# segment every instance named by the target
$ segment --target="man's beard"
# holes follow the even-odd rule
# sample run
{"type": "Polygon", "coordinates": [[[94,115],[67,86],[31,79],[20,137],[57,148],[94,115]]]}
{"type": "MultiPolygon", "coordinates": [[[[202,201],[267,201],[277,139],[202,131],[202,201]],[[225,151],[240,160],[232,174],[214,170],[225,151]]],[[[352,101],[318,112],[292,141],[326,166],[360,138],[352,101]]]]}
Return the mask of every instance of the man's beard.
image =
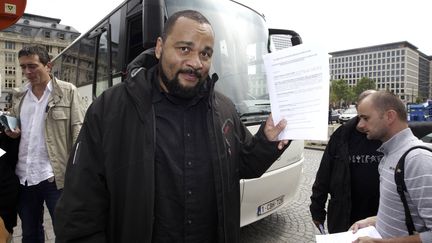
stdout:
{"type": "Polygon", "coordinates": [[[191,99],[197,96],[202,87],[204,83],[204,80],[202,80],[202,75],[196,70],[190,68],[177,71],[173,79],[169,80],[167,76],[166,76],[164,72],[161,64],[162,60],[161,59],[158,65],[159,70],[159,74],[163,83],[167,89],[170,95],[174,96],[178,98],[187,99],[191,99]],[[195,75],[198,80],[198,82],[195,86],[191,87],[186,87],[181,84],[180,85],[179,76],[180,73],[192,74],[195,75]]]}

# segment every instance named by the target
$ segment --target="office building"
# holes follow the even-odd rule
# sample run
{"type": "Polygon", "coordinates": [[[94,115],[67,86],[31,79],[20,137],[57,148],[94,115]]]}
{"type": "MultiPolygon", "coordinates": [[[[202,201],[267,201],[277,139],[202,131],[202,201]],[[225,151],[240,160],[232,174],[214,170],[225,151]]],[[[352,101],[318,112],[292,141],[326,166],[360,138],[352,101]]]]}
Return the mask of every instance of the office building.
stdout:
{"type": "Polygon", "coordinates": [[[366,77],[375,80],[377,90],[388,90],[396,94],[405,102],[414,102],[431,98],[431,89],[432,77],[431,73],[432,67],[432,56],[428,56],[419,51],[417,47],[407,41],[399,42],[340,51],[329,53],[332,57],[330,59],[330,72],[331,80],[345,80],[349,86],[355,86],[362,77],[366,77]]]}
{"type": "Polygon", "coordinates": [[[39,44],[45,46],[52,57],[57,55],[75,39],[81,34],[71,26],[60,24],[61,19],[52,18],[29,14],[24,14],[15,24],[5,29],[0,31],[0,80],[1,86],[0,110],[10,106],[10,95],[13,88],[21,87],[26,81],[19,66],[18,57],[18,51],[27,45],[39,44]]]}

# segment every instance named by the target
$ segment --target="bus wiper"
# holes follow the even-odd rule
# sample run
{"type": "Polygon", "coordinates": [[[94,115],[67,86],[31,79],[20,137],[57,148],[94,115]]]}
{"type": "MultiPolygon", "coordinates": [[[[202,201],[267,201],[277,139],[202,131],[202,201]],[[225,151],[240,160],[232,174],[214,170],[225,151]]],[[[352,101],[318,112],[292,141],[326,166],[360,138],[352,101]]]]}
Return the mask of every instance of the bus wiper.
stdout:
{"type": "Polygon", "coordinates": [[[242,113],[239,115],[240,117],[241,118],[255,116],[260,116],[269,115],[271,112],[267,110],[263,110],[261,111],[248,112],[242,113]]]}

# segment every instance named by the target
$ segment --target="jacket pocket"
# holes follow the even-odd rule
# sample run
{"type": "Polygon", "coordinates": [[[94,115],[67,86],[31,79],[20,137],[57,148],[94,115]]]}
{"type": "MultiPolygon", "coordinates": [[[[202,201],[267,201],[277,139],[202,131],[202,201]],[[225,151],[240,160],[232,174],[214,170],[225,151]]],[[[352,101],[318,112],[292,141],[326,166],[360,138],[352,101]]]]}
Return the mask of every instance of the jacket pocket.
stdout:
{"type": "Polygon", "coordinates": [[[69,118],[68,114],[62,109],[63,110],[57,109],[53,109],[52,114],[52,118],[55,120],[64,120],[69,118]]]}

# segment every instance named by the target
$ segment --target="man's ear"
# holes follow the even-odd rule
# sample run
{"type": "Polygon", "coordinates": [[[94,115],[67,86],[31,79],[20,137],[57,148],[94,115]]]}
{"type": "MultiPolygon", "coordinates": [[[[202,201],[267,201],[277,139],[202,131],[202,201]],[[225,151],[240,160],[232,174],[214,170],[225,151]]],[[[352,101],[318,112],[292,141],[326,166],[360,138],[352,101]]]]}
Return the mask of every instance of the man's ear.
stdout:
{"type": "Polygon", "coordinates": [[[50,72],[51,72],[53,65],[53,63],[52,62],[48,62],[46,65],[47,71],[50,72]]]}
{"type": "Polygon", "coordinates": [[[395,122],[396,119],[397,121],[398,117],[397,112],[394,110],[388,110],[387,112],[386,110],[387,119],[389,123],[391,123],[395,122]]]}
{"type": "Polygon", "coordinates": [[[155,55],[157,59],[160,59],[162,51],[163,41],[161,37],[158,37],[156,44],[155,53],[155,55]]]}

